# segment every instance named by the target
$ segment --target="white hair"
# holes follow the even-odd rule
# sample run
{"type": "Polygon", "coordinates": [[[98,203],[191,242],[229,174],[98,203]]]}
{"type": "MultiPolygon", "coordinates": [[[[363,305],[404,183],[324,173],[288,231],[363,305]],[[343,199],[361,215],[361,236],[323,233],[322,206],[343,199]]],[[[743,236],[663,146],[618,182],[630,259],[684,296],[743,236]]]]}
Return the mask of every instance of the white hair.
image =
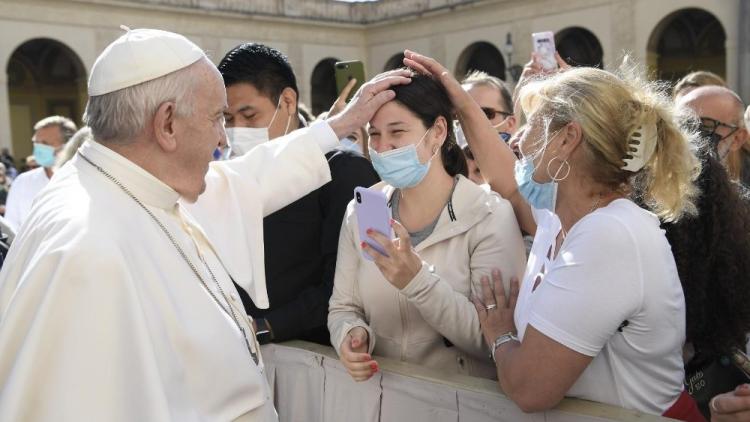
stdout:
{"type": "Polygon", "coordinates": [[[192,93],[197,80],[195,69],[207,59],[202,59],[192,65],[153,80],[102,95],[89,97],[83,119],[84,123],[90,127],[93,137],[99,142],[110,142],[127,143],[143,132],[147,125],[161,105],[166,102],[174,102],[176,106],[176,115],[182,117],[191,115],[193,108],[193,98],[192,93]]]}
{"type": "Polygon", "coordinates": [[[74,135],[77,130],[76,124],[70,118],[55,115],[47,117],[39,121],[34,125],[33,129],[35,132],[41,129],[54,126],[59,127],[62,138],[64,144],[74,135]]]}

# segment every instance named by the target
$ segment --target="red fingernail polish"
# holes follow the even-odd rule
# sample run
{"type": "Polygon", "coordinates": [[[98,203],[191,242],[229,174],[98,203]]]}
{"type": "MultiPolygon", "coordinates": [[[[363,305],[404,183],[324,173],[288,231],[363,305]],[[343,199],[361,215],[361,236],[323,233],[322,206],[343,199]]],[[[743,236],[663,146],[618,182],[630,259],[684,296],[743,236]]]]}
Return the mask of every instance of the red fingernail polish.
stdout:
{"type": "Polygon", "coordinates": [[[368,235],[371,234],[372,234],[373,230],[371,229],[367,229],[366,232],[368,235]]]}
{"type": "Polygon", "coordinates": [[[364,241],[360,243],[362,244],[360,245],[362,249],[363,248],[364,249],[366,245],[366,244],[364,241]]]}

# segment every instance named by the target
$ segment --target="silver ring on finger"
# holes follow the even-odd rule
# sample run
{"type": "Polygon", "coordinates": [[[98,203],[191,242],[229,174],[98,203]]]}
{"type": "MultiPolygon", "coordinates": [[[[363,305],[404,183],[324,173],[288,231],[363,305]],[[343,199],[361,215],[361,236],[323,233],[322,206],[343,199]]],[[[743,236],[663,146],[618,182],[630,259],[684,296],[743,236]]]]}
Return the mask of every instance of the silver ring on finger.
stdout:
{"type": "Polygon", "coordinates": [[[497,308],[497,304],[493,304],[495,303],[488,305],[485,306],[486,311],[490,311],[489,310],[497,308]]]}

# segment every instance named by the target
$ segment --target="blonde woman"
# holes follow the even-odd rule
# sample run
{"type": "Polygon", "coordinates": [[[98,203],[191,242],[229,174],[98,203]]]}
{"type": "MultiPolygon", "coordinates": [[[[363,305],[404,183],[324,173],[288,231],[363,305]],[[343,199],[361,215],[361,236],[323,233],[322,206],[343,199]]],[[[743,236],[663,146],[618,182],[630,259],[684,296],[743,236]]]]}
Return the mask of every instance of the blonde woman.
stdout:
{"type": "Polygon", "coordinates": [[[453,101],[470,144],[491,187],[511,202],[523,230],[536,236],[521,287],[514,279],[507,297],[499,274],[493,274],[493,289],[485,278],[482,297],[474,300],[486,341],[490,345],[502,390],[525,411],[540,411],[553,407],[566,395],[685,420],[703,420],[694,402],[683,390],[682,346],[685,339],[685,302],[675,263],[658,217],[673,221],[692,211],[695,191],[692,181],[699,165],[671,114],[667,97],[637,83],[628,82],[608,72],[591,68],[572,69],[525,86],[519,100],[528,122],[525,129],[516,134],[523,159],[519,163],[506,145],[498,142],[483,113],[442,66],[431,59],[407,51],[407,63],[439,78],[453,101]],[[648,213],[629,199],[632,183],[642,182],[645,199],[659,215],[648,213]]]}

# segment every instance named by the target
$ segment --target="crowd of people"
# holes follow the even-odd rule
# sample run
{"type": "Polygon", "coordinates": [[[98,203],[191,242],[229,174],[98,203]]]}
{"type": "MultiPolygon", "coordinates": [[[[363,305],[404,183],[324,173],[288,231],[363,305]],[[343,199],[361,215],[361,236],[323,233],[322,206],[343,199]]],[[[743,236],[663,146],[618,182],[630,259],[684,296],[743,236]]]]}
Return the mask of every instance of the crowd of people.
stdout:
{"type": "Polygon", "coordinates": [[[395,359],[444,371],[493,379],[524,412],[552,409],[565,397],[575,397],[686,421],[750,421],[750,306],[750,108],[716,74],[692,72],[672,87],[648,80],[627,60],[615,70],[570,66],[558,56],[556,70],[545,70],[534,54],[514,87],[478,70],[459,80],[438,61],[407,49],[403,68],[374,76],[346,102],[356,82],[352,79],[326,114],[311,117],[300,100],[295,73],[282,51],[252,42],[233,47],[215,67],[194,43],[175,33],[130,29],[102,52],[91,71],[84,129],[62,116],[47,117],[34,126],[34,158],[40,167],[15,176],[12,158],[0,168],[0,199],[8,192],[1,229],[11,236],[0,278],[0,420],[276,420],[260,348],[262,344],[300,339],[333,346],[354,381],[366,381],[379,370],[378,357],[395,359]],[[353,191],[361,186],[386,197],[391,216],[389,234],[368,227],[363,237],[353,191]]]}

